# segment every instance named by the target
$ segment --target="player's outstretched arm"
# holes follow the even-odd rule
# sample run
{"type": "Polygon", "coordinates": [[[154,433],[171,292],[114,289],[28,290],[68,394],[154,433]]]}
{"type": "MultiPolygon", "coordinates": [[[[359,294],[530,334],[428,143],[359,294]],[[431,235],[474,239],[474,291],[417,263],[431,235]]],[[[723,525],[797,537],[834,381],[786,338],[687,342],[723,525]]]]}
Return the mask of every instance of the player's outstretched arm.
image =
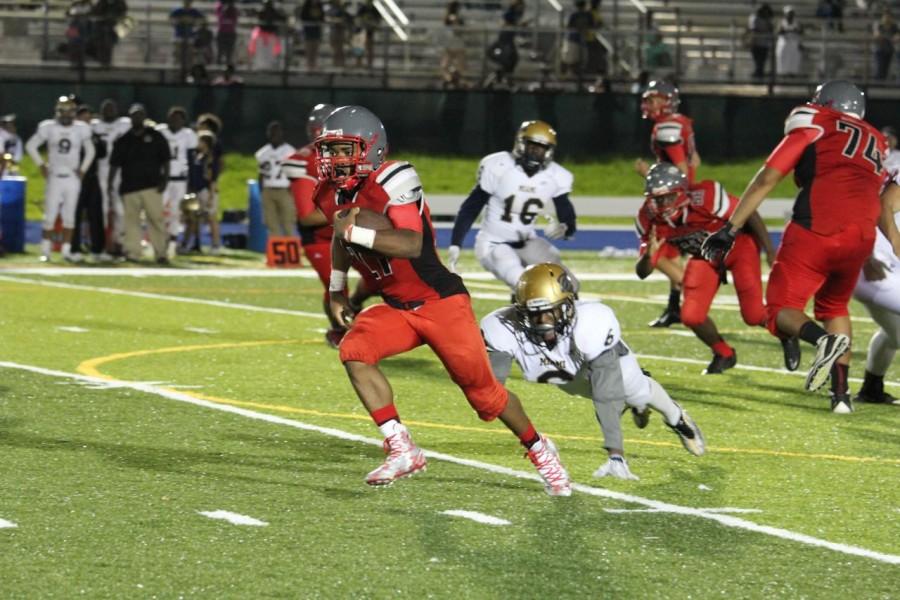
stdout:
{"type": "Polygon", "coordinates": [[[338,237],[334,236],[332,240],[331,252],[332,256],[332,269],[329,284],[329,310],[336,321],[346,327],[350,327],[355,314],[345,293],[347,279],[347,275],[351,262],[350,256],[338,237]]]}
{"type": "Polygon", "coordinates": [[[747,222],[747,226],[754,237],[758,240],[766,255],[768,265],[771,266],[774,260],[775,253],[775,249],[772,243],[770,236],[763,220],[758,211],[754,211],[747,222]]]}
{"type": "Polygon", "coordinates": [[[476,185],[472,190],[461,206],[454,222],[451,239],[451,245],[460,247],[462,244],[466,235],[490,198],[490,194],[482,189],[480,185],[476,185]]]}
{"type": "Polygon", "coordinates": [[[771,192],[786,174],[775,168],[765,164],[755,175],[742,195],[730,221],[734,229],[739,229],[744,226],[770,192],[771,192]]]}
{"type": "Polygon", "coordinates": [[[881,213],[879,221],[879,227],[882,232],[887,238],[891,242],[895,256],[900,257],[900,232],[897,227],[894,218],[894,213],[900,210],[900,186],[896,183],[890,183],[881,195],[881,213]]]}
{"type": "Polygon", "coordinates": [[[653,224],[648,234],[644,251],[640,256],[636,264],[635,269],[637,275],[641,280],[646,278],[655,270],[655,258],[664,240],[659,239],[656,235],[656,228],[653,224]]]}

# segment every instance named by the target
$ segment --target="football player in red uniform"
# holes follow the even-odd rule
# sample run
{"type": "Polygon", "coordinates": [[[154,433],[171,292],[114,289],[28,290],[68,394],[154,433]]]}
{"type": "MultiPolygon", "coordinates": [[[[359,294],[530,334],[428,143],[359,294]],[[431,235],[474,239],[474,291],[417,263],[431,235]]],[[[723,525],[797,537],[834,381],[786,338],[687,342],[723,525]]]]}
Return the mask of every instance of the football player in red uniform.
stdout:
{"type": "MultiPolygon", "coordinates": [[[[347,328],[333,318],[329,305],[328,291],[331,271],[331,243],[333,230],[331,222],[324,214],[333,212],[335,188],[331,187],[329,195],[324,189],[317,195],[317,187],[330,187],[329,182],[319,182],[314,141],[322,131],[324,120],[336,108],[329,104],[316,104],[307,118],[307,135],[310,142],[299,149],[282,163],[282,172],[288,177],[298,216],[298,227],[305,256],[317,273],[325,288],[323,305],[331,326],[324,336],[331,347],[337,348],[347,328]],[[327,205],[321,209],[316,203],[316,198],[327,205]]],[[[369,294],[361,282],[357,287],[351,299],[353,306],[358,310],[369,294]]]]}
{"type": "MultiPolygon", "coordinates": [[[[654,124],[651,133],[651,149],[658,162],[666,162],[675,165],[687,176],[689,185],[693,185],[695,178],[695,170],[700,164],[700,158],[696,148],[693,127],[693,120],[678,112],[680,101],[678,88],[670,82],[655,79],[649,83],[642,96],[641,109],[643,118],[652,120],[654,124]]],[[[679,250],[671,244],[663,243],[656,267],[670,279],[670,295],[668,305],[660,317],[649,324],[653,327],[666,327],[681,321],[679,303],[683,286],[684,268],[679,250]]],[[[641,177],[647,177],[650,165],[642,159],[638,159],[634,167],[641,177]]],[[[641,210],[648,209],[649,198],[641,210]]]]}
{"type": "Polygon", "coordinates": [[[800,189],[794,205],[792,218],[784,233],[769,280],[766,294],[769,330],[778,337],[797,336],[816,347],[816,355],[805,382],[806,390],[816,391],[831,379],[831,410],[836,413],[850,413],[853,409],[848,390],[851,324],[847,307],[862,265],[872,253],[877,223],[893,246],[894,252],[900,254],[900,237],[889,209],[884,209],[878,196],[884,180],[883,160],[887,146],[883,135],[864,120],[865,94],[849,81],[835,80],[820,84],[810,102],[794,109],[785,122],[785,136],[749,184],[729,222],[704,242],[702,252],[710,260],[719,260],[729,252],[740,229],[776,184],[791,170],[800,189]],[[824,328],[803,313],[810,297],[815,297],[814,314],[824,328]]]}
{"type": "MultiPolygon", "coordinates": [[[[726,192],[720,183],[706,179],[689,187],[686,175],[671,163],[661,162],[651,167],[646,178],[645,193],[647,200],[638,216],[636,223],[641,242],[641,254],[636,266],[637,275],[643,279],[651,274],[659,259],[664,243],[668,243],[690,257],[685,268],[684,285],[684,303],[681,309],[681,320],[713,351],[713,357],[704,374],[719,374],[732,367],[737,363],[735,350],[722,338],[708,313],[714,297],[727,271],[731,272],[743,319],[748,325],[765,326],[766,314],[763,299],[759,253],[762,246],[769,258],[775,253],[762,219],[755,213],[748,221],[749,232],[740,232],[736,237],[734,248],[720,268],[700,256],[700,246],[707,236],[721,227],[733,213],[738,199],[726,192]]],[[[789,370],[796,370],[799,363],[799,348],[795,337],[784,342],[785,364],[789,370]]]]}
{"type": "Polygon", "coordinates": [[[482,420],[499,419],[520,439],[551,496],[571,495],[570,479],[551,440],[537,433],[518,399],[494,378],[467,290],[460,277],[446,269],[438,257],[432,223],[419,178],[412,164],[387,160],[387,134],[379,118],[361,106],[345,106],[328,115],[316,144],[320,175],[338,188],[332,249],[331,306],[333,314],[350,328],[339,346],[340,356],[356,393],[385,437],[386,460],[365,478],[369,485],[384,485],[425,469],[426,459],[399,418],[390,384],[378,367],[381,360],[426,344],[433,350],[482,420]],[[369,288],[378,291],[385,301],[355,314],[345,293],[346,271],[351,264],[363,275],[369,288]],[[394,227],[377,230],[354,224],[360,207],[386,215],[394,227]]]}

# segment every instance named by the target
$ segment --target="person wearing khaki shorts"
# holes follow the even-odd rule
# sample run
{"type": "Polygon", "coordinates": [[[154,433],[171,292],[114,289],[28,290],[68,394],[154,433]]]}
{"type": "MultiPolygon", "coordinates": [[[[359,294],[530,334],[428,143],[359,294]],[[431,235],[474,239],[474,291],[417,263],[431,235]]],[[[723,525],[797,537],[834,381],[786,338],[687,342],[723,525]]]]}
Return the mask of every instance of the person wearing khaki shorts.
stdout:
{"type": "Polygon", "coordinates": [[[282,171],[282,163],[297,150],[291,145],[284,142],[284,133],[282,125],[274,120],[267,126],[267,138],[269,142],[257,151],[255,156],[259,165],[259,176],[264,222],[270,237],[294,235],[294,230],[296,219],[296,210],[293,198],[289,188],[290,182],[282,171]]]}
{"type": "Polygon", "coordinates": [[[151,244],[158,264],[169,264],[166,253],[167,235],[163,213],[162,192],[168,183],[170,154],[169,145],[163,135],[145,124],[146,112],[142,105],[136,104],[129,109],[129,115],[132,121],[132,128],[115,141],[110,161],[109,183],[111,187],[120,168],[122,175],[119,189],[124,205],[124,220],[125,232],[124,241],[126,258],[137,261],[141,256],[141,241],[143,232],[141,222],[141,211],[145,213],[151,244]]]}

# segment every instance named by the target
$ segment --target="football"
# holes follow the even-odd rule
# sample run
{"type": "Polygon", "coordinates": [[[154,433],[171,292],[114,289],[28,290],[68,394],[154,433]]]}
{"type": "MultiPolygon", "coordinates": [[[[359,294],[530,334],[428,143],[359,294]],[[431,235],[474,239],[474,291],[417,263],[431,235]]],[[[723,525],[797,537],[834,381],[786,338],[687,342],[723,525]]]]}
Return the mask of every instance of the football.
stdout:
{"type": "MultiPolygon", "coordinates": [[[[393,224],[387,216],[381,213],[360,206],[360,209],[356,216],[356,226],[377,230],[393,229],[393,224]]],[[[353,247],[358,253],[369,255],[380,256],[378,253],[371,249],[354,244],[342,243],[353,247]]],[[[345,216],[350,209],[346,209],[337,213],[341,216],[345,216]]]]}

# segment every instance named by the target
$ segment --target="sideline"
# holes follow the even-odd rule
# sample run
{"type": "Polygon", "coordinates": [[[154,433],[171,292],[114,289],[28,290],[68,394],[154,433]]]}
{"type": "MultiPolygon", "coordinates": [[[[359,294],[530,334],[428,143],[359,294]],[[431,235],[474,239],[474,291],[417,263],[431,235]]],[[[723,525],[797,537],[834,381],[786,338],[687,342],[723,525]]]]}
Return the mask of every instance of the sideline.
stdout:
{"type": "MultiPolygon", "coordinates": [[[[706,519],[731,528],[759,533],[809,546],[828,549],[839,553],[861,557],[892,565],[900,565],[900,556],[883,553],[852,545],[833,542],[784,529],[760,524],[741,518],[697,508],[682,506],[573,482],[573,490],[589,495],[643,506],[663,512],[706,519]]],[[[318,426],[298,421],[236,407],[218,404],[193,397],[187,393],[139,382],[113,381],[0,360],[0,368],[15,369],[52,377],[72,379],[100,386],[111,385],[120,388],[126,388],[209,409],[233,414],[260,421],[291,427],[340,439],[380,447],[383,441],[332,428],[318,426]]],[[[429,458],[524,480],[540,482],[539,475],[498,465],[423,449],[425,455],[429,458]]],[[[536,488],[531,493],[540,493],[536,488]]]]}

